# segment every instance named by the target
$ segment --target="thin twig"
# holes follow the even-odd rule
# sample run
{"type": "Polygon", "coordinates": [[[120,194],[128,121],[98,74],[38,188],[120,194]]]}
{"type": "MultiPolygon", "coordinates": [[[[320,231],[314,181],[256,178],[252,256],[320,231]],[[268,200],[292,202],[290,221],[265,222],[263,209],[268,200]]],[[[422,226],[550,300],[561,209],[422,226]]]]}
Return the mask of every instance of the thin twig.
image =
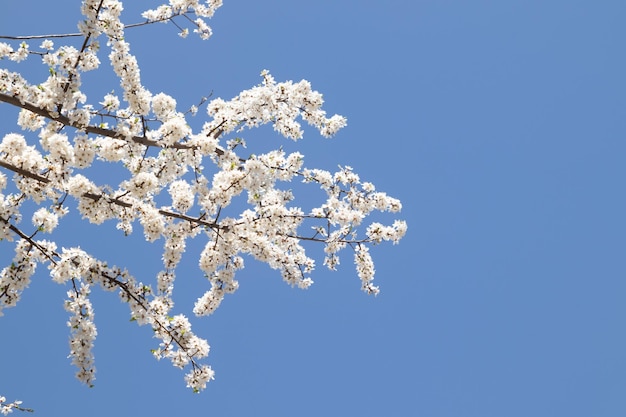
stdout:
{"type": "MultiPolygon", "coordinates": [[[[82,37],[86,35],[79,33],[70,33],[68,34],[59,34],[37,35],[30,35],[16,36],[0,35],[0,39],[15,40],[21,40],[44,39],[60,38],[75,37],[82,37]]],[[[124,26],[124,29],[133,28],[142,26],[154,23],[158,23],[172,19],[170,18],[151,21],[148,21],[135,23],[124,26]]]]}

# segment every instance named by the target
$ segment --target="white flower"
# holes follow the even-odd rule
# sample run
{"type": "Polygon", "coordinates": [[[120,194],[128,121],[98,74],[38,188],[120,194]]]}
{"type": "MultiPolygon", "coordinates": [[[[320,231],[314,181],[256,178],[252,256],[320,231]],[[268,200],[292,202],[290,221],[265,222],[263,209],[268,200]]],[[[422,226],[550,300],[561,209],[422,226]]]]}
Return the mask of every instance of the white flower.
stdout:
{"type": "Polygon", "coordinates": [[[172,200],[172,206],[177,210],[182,213],[186,212],[193,206],[194,200],[194,195],[189,184],[186,181],[180,180],[172,182],[169,188],[169,192],[171,196],[172,200]]]}
{"type": "Polygon", "coordinates": [[[33,215],[32,219],[32,223],[42,231],[48,233],[52,232],[58,224],[58,216],[54,213],[45,208],[39,208],[33,215]]]}
{"type": "Polygon", "coordinates": [[[175,112],[176,106],[176,100],[170,96],[163,93],[159,93],[152,97],[152,110],[157,117],[161,120],[165,120],[169,118],[175,112]]]}
{"type": "Polygon", "coordinates": [[[362,282],[362,288],[366,293],[377,295],[379,292],[379,288],[373,285],[372,282],[374,278],[374,273],[375,273],[373,261],[369,253],[369,249],[362,245],[356,247],[354,258],[358,275],[362,282]]]}
{"type": "Polygon", "coordinates": [[[80,133],[74,138],[74,161],[73,165],[78,168],[85,168],[91,165],[96,154],[96,150],[94,142],[87,137],[88,136],[80,133]]]}
{"type": "Polygon", "coordinates": [[[185,380],[187,383],[187,387],[193,388],[194,392],[199,392],[206,388],[206,383],[214,379],[215,372],[211,368],[207,366],[202,366],[201,368],[197,368],[192,371],[185,376],[185,380]]]}
{"type": "Polygon", "coordinates": [[[34,131],[41,128],[45,124],[45,119],[41,116],[24,109],[19,111],[18,121],[18,125],[23,129],[27,130],[34,131]]]}
{"type": "Polygon", "coordinates": [[[194,314],[198,316],[203,316],[208,315],[212,313],[218,308],[222,301],[224,297],[224,292],[219,289],[215,287],[208,291],[200,298],[196,302],[193,309],[194,314]]]}
{"type": "Polygon", "coordinates": [[[27,146],[26,139],[21,135],[12,133],[4,136],[3,140],[0,144],[0,152],[4,152],[8,156],[21,154],[27,146]]]}
{"type": "Polygon", "coordinates": [[[180,115],[176,115],[168,118],[157,131],[161,144],[165,147],[170,146],[184,138],[191,133],[191,130],[187,124],[185,119],[180,115]]]}
{"type": "Polygon", "coordinates": [[[146,240],[153,241],[159,238],[163,232],[165,227],[164,223],[164,219],[156,208],[147,205],[143,205],[138,208],[140,215],[140,222],[144,229],[144,233],[146,240]]]}
{"type": "Polygon", "coordinates": [[[87,193],[93,193],[98,190],[97,186],[91,182],[88,178],[80,174],[78,174],[68,179],[65,185],[65,188],[69,194],[75,197],[80,197],[87,193]]]}
{"type": "Polygon", "coordinates": [[[65,309],[72,314],[66,325],[71,328],[70,347],[70,356],[72,359],[72,364],[78,368],[76,375],[79,380],[87,385],[92,386],[95,379],[95,372],[94,359],[92,351],[97,331],[93,319],[94,315],[92,306],[88,297],[90,290],[88,285],[82,283],[77,290],[71,290],[67,292],[68,299],[65,303],[65,309]]]}
{"type": "Polygon", "coordinates": [[[13,52],[13,48],[9,44],[2,42],[0,42],[0,58],[2,58],[8,56],[9,56],[9,54],[13,52]]]}
{"type": "Polygon", "coordinates": [[[26,42],[22,42],[19,47],[18,50],[9,54],[9,58],[11,61],[20,62],[24,60],[28,57],[29,53],[29,46],[26,42]]]}
{"type": "Polygon", "coordinates": [[[67,136],[63,134],[54,134],[49,137],[41,140],[43,147],[50,150],[49,157],[52,162],[63,163],[72,163],[74,159],[74,150],[68,140],[67,136]]]}
{"type": "Polygon", "coordinates": [[[43,49],[48,50],[52,50],[54,46],[54,43],[50,40],[47,39],[43,41],[40,46],[43,49]]]}
{"type": "Polygon", "coordinates": [[[134,195],[141,198],[156,191],[156,190],[159,185],[159,180],[153,173],[149,172],[140,172],[131,179],[123,183],[123,186],[134,195]]]}
{"type": "Polygon", "coordinates": [[[13,403],[6,403],[6,399],[4,396],[0,396],[0,413],[1,413],[6,416],[8,414],[13,412],[13,409],[21,409],[21,407],[22,401],[17,400],[12,402],[13,403]]]}
{"type": "Polygon", "coordinates": [[[107,111],[112,112],[118,109],[120,104],[119,98],[115,95],[111,93],[104,95],[104,100],[99,104],[102,104],[107,111]]]}

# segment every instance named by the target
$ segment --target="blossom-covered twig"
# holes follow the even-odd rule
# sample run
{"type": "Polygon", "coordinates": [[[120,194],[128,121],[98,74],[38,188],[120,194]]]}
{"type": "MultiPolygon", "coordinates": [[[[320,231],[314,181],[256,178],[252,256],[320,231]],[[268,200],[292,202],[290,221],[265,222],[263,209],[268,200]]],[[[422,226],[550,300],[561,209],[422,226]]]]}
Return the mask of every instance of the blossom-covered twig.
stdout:
{"type": "Polygon", "coordinates": [[[27,412],[33,412],[33,409],[27,408],[21,406],[22,401],[17,400],[10,403],[6,403],[6,398],[0,395],[0,413],[6,416],[7,415],[15,410],[27,412]]]}

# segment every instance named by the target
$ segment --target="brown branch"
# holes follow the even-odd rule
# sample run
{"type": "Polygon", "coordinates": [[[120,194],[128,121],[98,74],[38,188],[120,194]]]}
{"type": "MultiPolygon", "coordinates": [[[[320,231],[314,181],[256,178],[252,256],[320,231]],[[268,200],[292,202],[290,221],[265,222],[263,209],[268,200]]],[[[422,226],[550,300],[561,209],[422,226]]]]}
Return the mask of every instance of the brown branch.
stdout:
{"type": "Polygon", "coordinates": [[[18,236],[22,239],[27,241],[30,245],[38,250],[48,259],[51,263],[56,265],[56,261],[52,258],[60,256],[55,252],[49,253],[39,244],[32,239],[32,236],[28,236],[17,227],[13,224],[9,222],[9,220],[0,217],[0,221],[8,225],[9,229],[18,236]]]}
{"type": "MultiPolygon", "coordinates": [[[[18,98],[0,92],[0,101],[27,110],[31,112],[62,124],[66,126],[72,127],[84,132],[112,138],[124,140],[128,140],[128,138],[122,134],[113,130],[90,125],[86,126],[81,126],[73,122],[66,116],[46,110],[26,101],[23,102],[18,98]]],[[[135,143],[141,144],[145,146],[151,146],[161,148],[165,147],[156,141],[149,139],[144,136],[133,136],[129,139],[135,143]]],[[[176,149],[195,149],[195,147],[177,142],[169,147],[176,149]]],[[[220,156],[224,154],[224,150],[216,146],[215,153],[220,156]]],[[[213,133],[214,138],[219,137],[223,131],[220,128],[213,133]]]]}
{"type": "MultiPolygon", "coordinates": [[[[74,71],[78,66],[83,56],[84,51],[88,44],[91,37],[91,32],[88,32],[84,39],[79,53],[74,64],[74,71]]],[[[74,77],[74,73],[70,72],[67,80],[63,88],[63,92],[67,94],[69,87],[72,82],[74,77]]],[[[96,17],[100,13],[104,0],[101,0],[97,8],[96,13],[96,17]]],[[[61,102],[57,106],[57,111],[60,112],[62,107],[61,102]]]]}
{"type": "MultiPolygon", "coordinates": [[[[159,208],[158,213],[166,217],[175,218],[189,222],[200,226],[209,227],[215,229],[228,229],[228,226],[222,226],[215,222],[209,222],[201,219],[201,217],[193,217],[182,214],[169,211],[159,208]]],[[[47,184],[51,182],[50,179],[15,166],[6,162],[0,160],[0,167],[3,167],[20,175],[42,183],[47,184]]],[[[133,205],[116,197],[114,198],[110,198],[104,194],[85,193],[81,196],[90,199],[96,202],[103,198],[110,203],[126,208],[131,208],[133,205]]]]}
{"type": "MultiPolygon", "coordinates": [[[[179,213],[177,213],[161,209],[159,209],[158,213],[166,217],[175,218],[189,222],[197,225],[202,226],[213,228],[224,229],[228,229],[228,226],[222,226],[214,222],[208,222],[203,220],[199,217],[192,217],[179,213]]],[[[110,198],[106,201],[125,208],[131,208],[132,204],[128,202],[120,200],[119,198],[110,198]]],[[[108,198],[103,194],[84,193],[82,196],[90,199],[94,201],[98,201],[103,198],[108,198]]]]}
{"type": "Polygon", "coordinates": [[[49,179],[39,175],[15,166],[6,162],[0,161],[0,166],[10,170],[24,177],[27,177],[43,183],[49,183],[50,181],[49,179]]]}
{"type": "MultiPolygon", "coordinates": [[[[159,208],[158,213],[166,217],[175,218],[200,226],[208,227],[214,229],[228,230],[230,226],[225,226],[219,225],[216,221],[210,222],[204,220],[200,217],[193,217],[183,214],[173,212],[159,208]]],[[[50,182],[49,179],[2,161],[0,161],[0,166],[10,170],[18,174],[46,184],[50,182]]],[[[81,196],[97,202],[101,199],[106,199],[107,202],[126,208],[132,208],[132,203],[124,201],[117,197],[111,198],[104,194],[86,193],[81,196]]],[[[307,241],[311,241],[324,243],[327,239],[321,239],[314,237],[301,236],[281,233],[284,237],[307,241]]],[[[348,244],[363,243],[371,242],[371,239],[352,240],[342,239],[338,239],[339,242],[348,244]]],[[[284,215],[281,217],[295,217],[319,219],[319,217],[305,214],[301,216],[291,215],[284,215]]],[[[257,218],[252,221],[262,220],[264,218],[257,218]]],[[[240,225],[244,223],[237,223],[234,225],[240,225]]]]}
{"type": "MultiPolygon", "coordinates": [[[[0,93],[0,101],[13,105],[49,119],[85,132],[118,139],[126,139],[126,137],[115,131],[94,126],[79,126],[71,122],[69,118],[63,115],[54,113],[48,110],[39,107],[31,103],[25,101],[21,101],[19,98],[2,93],[0,93]]],[[[151,141],[144,137],[134,136],[130,138],[133,142],[142,144],[146,146],[160,146],[156,141],[151,141]]]]}

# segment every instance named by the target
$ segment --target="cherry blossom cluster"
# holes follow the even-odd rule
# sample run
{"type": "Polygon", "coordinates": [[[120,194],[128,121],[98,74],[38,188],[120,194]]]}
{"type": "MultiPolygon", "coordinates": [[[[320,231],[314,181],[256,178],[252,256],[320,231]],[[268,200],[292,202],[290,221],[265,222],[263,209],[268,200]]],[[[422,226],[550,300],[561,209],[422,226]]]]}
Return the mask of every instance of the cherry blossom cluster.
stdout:
{"type": "MultiPolygon", "coordinates": [[[[70,355],[80,381],[92,386],[96,374],[92,350],[97,333],[90,293],[95,287],[116,292],[129,307],[132,321],[152,327],[159,344],[151,353],[158,359],[167,359],[176,367],[188,370],[184,381],[197,393],[215,376],[212,368],[200,362],[209,354],[209,343],[194,333],[186,315],[173,313],[176,272],[191,237],[205,242],[197,265],[208,282],[192,308],[197,317],[212,314],[226,297],[239,288],[236,272],[244,268],[245,256],[269,265],[280,273],[285,283],[304,289],[312,285],[311,274],[316,265],[309,248],[318,243],[323,249],[324,265],[334,271],[340,263],[342,250],[351,251],[363,292],[376,295],[380,289],[373,284],[375,270],[369,247],[387,241],[397,244],[408,230],[405,221],[395,220],[389,225],[365,219],[374,212],[399,213],[401,202],[376,189],[372,183],[363,180],[347,165],[334,172],[306,167],[302,153],[277,150],[242,156],[245,140],[236,136],[246,129],[268,124],[284,137],[297,141],[303,137],[302,120],[317,129],[323,137],[330,137],[347,124],[345,117],[325,114],[322,95],[306,81],[277,83],[268,71],[261,71],[262,82],[228,100],[217,97],[207,103],[208,120],[195,132],[186,119],[198,111],[195,105],[190,112],[179,112],[175,98],[165,92],[151,93],[141,83],[140,66],[126,39],[121,0],[84,0],[81,9],[85,18],[79,25],[83,46],[57,46],[48,38],[32,49],[26,41],[16,45],[0,42],[0,57],[19,63],[38,55],[50,74],[42,83],[31,84],[20,74],[0,67],[0,101],[19,108],[18,123],[23,133],[6,133],[0,140],[0,242],[15,242],[13,262],[0,271],[0,310],[16,305],[40,263],[47,268],[53,281],[69,287],[65,307],[69,314],[70,355]],[[37,238],[44,233],[50,240],[65,216],[75,211],[92,224],[114,223],[123,235],[131,234],[139,225],[147,242],[163,242],[162,267],[151,285],[136,280],[129,272],[92,257],[78,246],[58,249],[55,241],[37,238]],[[118,79],[122,94],[109,93],[91,105],[80,74],[99,68],[103,48],[118,79]],[[298,191],[309,186],[319,187],[326,196],[317,206],[305,209],[296,204],[298,191]],[[110,166],[119,166],[124,178],[111,184],[99,183],[92,174],[110,166]],[[22,224],[23,217],[31,220],[32,226],[22,224]]],[[[172,0],[143,14],[148,23],[173,21],[181,16],[192,22],[201,38],[208,38],[211,32],[204,19],[211,17],[222,1],[172,0]]]]}
{"type": "Polygon", "coordinates": [[[32,412],[33,410],[21,407],[22,401],[17,400],[10,403],[6,403],[6,397],[2,396],[0,396],[0,413],[6,416],[14,411],[12,410],[28,411],[32,412]]]}
{"type": "Polygon", "coordinates": [[[329,137],[335,134],[341,128],[346,126],[346,119],[338,114],[327,119],[325,111],[321,109],[323,103],[322,94],[312,90],[309,82],[304,80],[297,83],[289,82],[277,83],[268,71],[264,70],[261,74],[263,78],[263,83],[257,87],[244,91],[237,97],[229,101],[218,99],[212,101],[208,107],[208,114],[213,117],[213,122],[204,127],[210,131],[219,127],[223,132],[228,133],[239,127],[255,127],[272,122],[275,130],[284,136],[296,140],[302,138],[303,132],[297,118],[300,117],[319,130],[323,136],[329,137]]]}
{"type": "Polygon", "coordinates": [[[32,246],[29,246],[27,242],[20,240],[17,245],[16,250],[16,255],[11,264],[0,271],[0,316],[3,315],[2,310],[3,308],[15,306],[19,300],[23,291],[29,286],[30,280],[36,269],[36,263],[29,255],[32,250],[32,246]],[[28,256],[21,256],[25,252],[28,256]]]}
{"type": "Polygon", "coordinates": [[[94,314],[92,306],[88,297],[90,292],[90,288],[88,284],[81,283],[80,287],[67,291],[68,298],[65,303],[65,309],[72,314],[67,324],[71,329],[70,346],[70,355],[72,362],[78,369],[76,376],[79,380],[92,387],[95,376],[95,368],[92,350],[97,332],[93,319],[94,314]]]}
{"type": "MultiPolygon", "coordinates": [[[[215,12],[222,4],[222,0],[208,0],[205,5],[196,0],[170,0],[168,5],[162,5],[155,9],[146,11],[141,15],[151,22],[166,22],[179,15],[191,12],[197,17],[194,20],[188,19],[197,27],[192,31],[197,34],[204,40],[208,39],[212,33],[204,18],[211,18],[215,12]]],[[[185,38],[188,34],[188,29],[186,28],[181,30],[180,35],[185,38]]]]}

